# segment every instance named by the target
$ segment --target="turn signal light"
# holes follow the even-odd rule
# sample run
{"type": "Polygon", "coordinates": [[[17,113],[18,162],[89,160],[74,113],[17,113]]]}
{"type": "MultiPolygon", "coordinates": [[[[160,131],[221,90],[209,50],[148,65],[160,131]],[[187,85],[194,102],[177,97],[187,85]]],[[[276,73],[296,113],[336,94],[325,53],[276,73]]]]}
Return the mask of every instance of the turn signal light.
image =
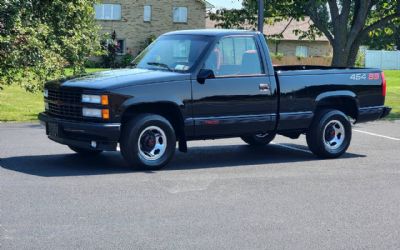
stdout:
{"type": "Polygon", "coordinates": [[[102,95],[101,98],[101,104],[104,105],[108,105],[109,104],[109,100],[107,95],[102,95]]]}
{"type": "Polygon", "coordinates": [[[110,119],[110,114],[109,109],[103,109],[102,112],[102,118],[106,120],[110,119]]]}

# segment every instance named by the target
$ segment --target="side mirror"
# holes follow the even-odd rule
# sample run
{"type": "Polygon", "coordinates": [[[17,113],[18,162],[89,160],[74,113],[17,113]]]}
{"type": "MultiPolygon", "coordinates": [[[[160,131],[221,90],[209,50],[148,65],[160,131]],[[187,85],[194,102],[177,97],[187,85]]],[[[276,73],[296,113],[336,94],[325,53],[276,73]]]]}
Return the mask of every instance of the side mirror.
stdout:
{"type": "Polygon", "coordinates": [[[206,79],[211,79],[215,78],[215,76],[213,70],[209,69],[201,69],[197,77],[197,80],[200,84],[204,84],[206,79]]]}

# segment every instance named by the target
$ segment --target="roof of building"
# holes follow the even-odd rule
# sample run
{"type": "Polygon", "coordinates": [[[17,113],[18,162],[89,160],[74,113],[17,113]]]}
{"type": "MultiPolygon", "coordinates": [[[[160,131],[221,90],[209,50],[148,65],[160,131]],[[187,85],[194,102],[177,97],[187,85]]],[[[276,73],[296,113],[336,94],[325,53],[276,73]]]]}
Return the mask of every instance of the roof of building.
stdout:
{"type": "MultiPolygon", "coordinates": [[[[305,31],[309,30],[310,26],[311,26],[312,22],[309,17],[302,21],[291,20],[293,21],[287,20],[277,22],[272,25],[264,25],[264,34],[269,36],[274,35],[279,35],[281,32],[283,37],[279,40],[297,41],[302,39],[300,39],[301,34],[295,34],[294,30],[300,30],[305,31]]],[[[206,28],[213,29],[218,22],[210,20],[211,19],[207,18],[206,23],[206,28]]],[[[329,41],[326,36],[318,36],[314,39],[317,41],[329,41]]],[[[248,26],[244,25],[243,29],[251,29],[251,26],[249,24],[248,26]]],[[[312,39],[305,38],[301,40],[310,40],[312,39]]]]}
{"type": "Polygon", "coordinates": [[[205,0],[197,0],[205,4],[207,9],[211,9],[215,7],[214,5],[205,0]]]}

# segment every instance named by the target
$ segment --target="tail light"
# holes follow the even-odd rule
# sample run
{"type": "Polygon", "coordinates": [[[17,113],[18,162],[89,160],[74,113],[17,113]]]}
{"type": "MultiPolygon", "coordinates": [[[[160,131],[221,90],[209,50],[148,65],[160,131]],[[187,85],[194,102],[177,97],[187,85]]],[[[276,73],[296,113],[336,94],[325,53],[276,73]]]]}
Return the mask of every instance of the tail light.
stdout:
{"type": "Polygon", "coordinates": [[[385,78],[384,72],[381,73],[382,79],[382,96],[384,96],[385,98],[387,91],[387,82],[385,78]]]}

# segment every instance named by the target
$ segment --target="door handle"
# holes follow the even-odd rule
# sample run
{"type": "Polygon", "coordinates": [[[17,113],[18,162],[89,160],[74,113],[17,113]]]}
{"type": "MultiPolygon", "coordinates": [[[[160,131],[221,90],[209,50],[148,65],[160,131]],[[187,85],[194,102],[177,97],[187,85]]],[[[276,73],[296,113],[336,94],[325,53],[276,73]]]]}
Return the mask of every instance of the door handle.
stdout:
{"type": "Polygon", "coordinates": [[[261,84],[259,84],[259,90],[262,92],[270,92],[270,89],[269,84],[263,83],[261,84]]]}

